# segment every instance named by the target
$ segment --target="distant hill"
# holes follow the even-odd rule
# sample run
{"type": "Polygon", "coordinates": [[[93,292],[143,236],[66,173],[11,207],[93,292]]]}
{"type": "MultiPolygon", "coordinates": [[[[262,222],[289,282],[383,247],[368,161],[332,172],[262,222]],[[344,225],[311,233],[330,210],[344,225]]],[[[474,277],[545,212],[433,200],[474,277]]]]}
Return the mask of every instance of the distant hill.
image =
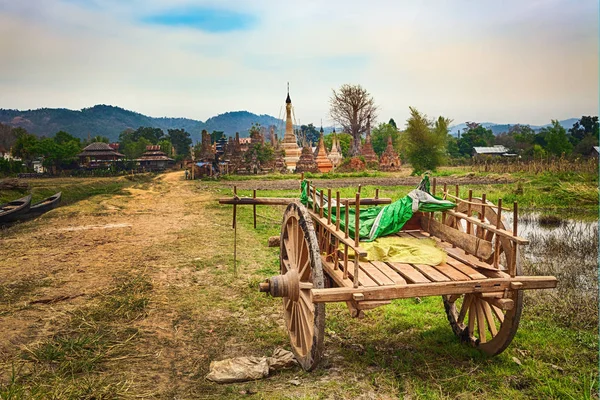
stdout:
{"type": "MultiPolygon", "coordinates": [[[[479,124],[492,130],[495,135],[508,131],[511,126],[517,125],[517,123],[511,124],[501,124],[486,122],[484,122],[479,124]]],[[[466,123],[462,123],[450,127],[450,135],[457,136],[459,129],[462,133],[467,127],[466,123]]],[[[570,118],[559,122],[566,130],[570,129],[580,118],[570,118]]],[[[531,128],[536,131],[542,128],[546,127],[551,126],[551,123],[544,125],[540,126],[534,125],[530,125],[531,128]]],[[[529,125],[524,123],[520,123],[520,125],[529,125]]]]}
{"type": "Polygon", "coordinates": [[[210,132],[214,130],[223,131],[228,135],[232,136],[239,131],[241,136],[248,136],[248,131],[252,124],[257,122],[266,127],[270,125],[282,126],[281,121],[269,115],[258,115],[245,111],[228,112],[209,118],[206,122],[185,118],[151,117],[118,107],[106,105],[97,105],[90,108],[85,108],[79,111],[64,109],[56,109],[46,108],[24,111],[4,109],[0,109],[0,123],[16,127],[23,127],[29,132],[41,136],[51,136],[61,130],[65,131],[77,137],[87,138],[88,134],[92,136],[100,135],[108,137],[112,141],[116,141],[122,131],[129,128],[136,129],[141,126],[162,128],[165,132],[169,129],[184,129],[190,133],[194,141],[200,140],[200,134],[203,128],[210,132]]]}

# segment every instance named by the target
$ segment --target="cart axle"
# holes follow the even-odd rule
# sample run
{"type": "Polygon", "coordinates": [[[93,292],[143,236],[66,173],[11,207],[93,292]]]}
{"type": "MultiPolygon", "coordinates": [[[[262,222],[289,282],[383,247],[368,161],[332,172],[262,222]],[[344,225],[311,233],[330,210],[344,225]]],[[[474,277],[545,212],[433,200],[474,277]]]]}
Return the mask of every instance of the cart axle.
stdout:
{"type": "Polygon", "coordinates": [[[274,297],[286,297],[293,301],[298,301],[299,298],[300,284],[298,273],[296,269],[290,269],[286,274],[274,276],[259,284],[259,291],[268,293],[274,297]]]}

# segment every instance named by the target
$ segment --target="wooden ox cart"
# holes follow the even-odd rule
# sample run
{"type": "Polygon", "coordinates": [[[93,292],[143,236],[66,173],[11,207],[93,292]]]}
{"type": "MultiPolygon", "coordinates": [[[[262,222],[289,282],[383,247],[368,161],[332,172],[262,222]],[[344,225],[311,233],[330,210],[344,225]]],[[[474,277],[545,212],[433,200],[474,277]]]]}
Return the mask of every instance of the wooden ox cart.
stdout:
{"type": "MultiPolygon", "coordinates": [[[[434,266],[430,265],[368,260],[357,235],[349,236],[348,212],[344,212],[345,218],[340,216],[340,210],[354,208],[354,232],[359,232],[360,206],[389,204],[392,200],[378,197],[379,189],[374,198],[361,198],[360,187],[354,199],[342,199],[338,191],[333,198],[330,190],[319,190],[308,182],[309,203],[305,206],[295,199],[255,197],[238,197],[234,187],[234,198],[219,199],[220,204],[233,204],[235,226],[236,205],[253,205],[256,226],[256,205],[287,205],[282,221],[280,239],[280,275],[272,277],[260,284],[260,290],[283,299],[283,309],[292,349],[301,366],[306,370],[314,369],[322,356],[325,318],[325,302],[346,302],[352,317],[363,317],[363,311],[388,304],[394,299],[431,296],[441,296],[450,326],[459,339],[492,356],[501,353],[511,342],[517,330],[523,306],[523,290],[554,288],[558,282],[554,276],[522,276],[519,259],[520,246],[528,244],[528,240],[517,235],[517,202],[512,209],[503,209],[501,199],[496,206],[487,200],[485,194],[475,199],[470,191],[467,199],[460,198],[457,185],[453,195],[447,186],[443,187],[442,197],[456,202],[456,208],[440,212],[416,212],[393,237],[432,238],[446,254],[446,261],[434,266]],[[506,226],[502,211],[513,212],[513,227],[506,226]],[[349,253],[361,256],[349,258],[349,253]]],[[[437,190],[433,179],[432,194],[437,190]]]]}

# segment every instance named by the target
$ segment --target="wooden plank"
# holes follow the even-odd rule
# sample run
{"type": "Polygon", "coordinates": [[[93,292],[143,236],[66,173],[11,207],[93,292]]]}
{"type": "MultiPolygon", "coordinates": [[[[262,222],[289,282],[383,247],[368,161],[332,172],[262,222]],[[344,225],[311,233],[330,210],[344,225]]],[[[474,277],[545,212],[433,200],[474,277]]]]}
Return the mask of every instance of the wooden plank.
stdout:
{"type": "Polygon", "coordinates": [[[475,293],[496,292],[509,289],[512,282],[523,283],[522,290],[555,288],[558,280],[552,276],[521,276],[515,278],[462,281],[420,283],[405,285],[398,285],[352,288],[311,289],[313,302],[317,303],[326,302],[339,302],[353,300],[353,293],[362,293],[365,300],[387,300],[403,298],[435,296],[445,295],[475,293]]]}
{"type": "Polygon", "coordinates": [[[404,232],[399,232],[394,235],[404,238],[407,238],[414,237],[409,234],[410,233],[404,232]]]}
{"type": "Polygon", "coordinates": [[[443,282],[450,281],[450,278],[449,278],[431,266],[423,264],[411,264],[424,275],[432,281],[435,282],[443,282]]]}
{"type": "Polygon", "coordinates": [[[365,273],[379,285],[392,285],[396,283],[380,271],[374,266],[368,262],[360,262],[359,264],[362,271],[361,273],[365,273]]]}
{"type": "Polygon", "coordinates": [[[431,281],[409,264],[393,262],[386,263],[393,269],[405,278],[408,282],[413,283],[427,283],[431,281]]]}
{"type": "Polygon", "coordinates": [[[331,277],[338,286],[343,287],[347,287],[352,288],[353,284],[351,280],[347,278],[344,279],[342,269],[334,269],[334,264],[331,262],[326,260],[325,256],[321,256],[322,264],[324,272],[331,277]]]}
{"type": "Polygon", "coordinates": [[[421,219],[422,229],[437,237],[458,247],[470,254],[472,254],[480,258],[487,259],[491,256],[493,251],[491,242],[477,237],[442,224],[434,219],[425,216],[421,219]]]}
{"type": "Polygon", "coordinates": [[[450,265],[472,279],[484,279],[487,277],[474,269],[467,265],[455,259],[449,258],[446,262],[446,264],[450,265]]]}
{"type": "Polygon", "coordinates": [[[489,231],[493,232],[501,236],[508,238],[513,241],[519,244],[529,244],[529,240],[518,236],[515,236],[510,232],[506,230],[497,228],[493,225],[483,222],[475,217],[470,217],[466,214],[450,210],[447,211],[448,214],[457,218],[463,219],[489,231]]]}
{"type": "Polygon", "coordinates": [[[460,281],[469,280],[470,278],[461,272],[450,265],[446,263],[441,264],[433,267],[442,273],[447,276],[452,280],[456,281],[460,281]]]}
{"type": "MultiPolygon", "coordinates": [[[[359,271],[358,278],[358,282],[359,286],[369,287],[380,286],[374,280],[365,273],[362,273],[365,271],[359,271]]],[[[353,261],[348,263],[349,268],[348,269],[348,274],[349,280],[353,281],[354,277],[354,265],[353,261]]],[[[340,263],[342,266],[344,265],[340,263]]]]}
{"type": "Polygon", "coordinates": [[[408,232],[410,236],[411,236],[415,238],[421,239],[431,237],[428,235],[424,235],[422,232],[418,231],[412,231],[408,232]]]}
{"type": "Polygon", "coordinates": [[[356,303],[356,308],[359,310],[369,310],[378,307],[390,304],[392,302],[389,300],[385,300],[381,301],[361,301],[356,303]]]}
{"type": "Polygon", "coordinates": [[[371,265],[372,264],[389,278],[395,283],[393,284],[401,285],[405,285],[407,284],[406,280],[388,265],[384,262],[380,261],[371,261],[371,265]]]}
{"type": "Polygon", "coordinates": [[[449,243],[440,240],[436,238],[439,244],[449,256],[461,262],[479,270],[480,269],[490,270],[495,271],[495,268],[489,264],[483,262],[471,255],[464,252],[462,249],[454,247],[449,243]]]}

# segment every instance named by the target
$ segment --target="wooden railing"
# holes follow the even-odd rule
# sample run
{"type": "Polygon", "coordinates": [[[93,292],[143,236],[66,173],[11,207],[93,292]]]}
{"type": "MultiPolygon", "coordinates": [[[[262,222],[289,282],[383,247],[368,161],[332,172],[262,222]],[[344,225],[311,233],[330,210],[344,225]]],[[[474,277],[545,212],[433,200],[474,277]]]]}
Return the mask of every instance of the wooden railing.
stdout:
{"type": "MultiPolygon", "coordinates": [[[[356,289],[359,285],[359,258],[367,256],[367,252],[359,246],[359,239],[360,205],[365,205],[364,199],[360,198],[360,186],[352,204],[355,208],[355,236],[353,240],[349,235],[349,215],[350,199],[342,199],[338,190],[335,194],[335,205],[333,205],[331,189],[327,189],[327,196],[322,189],[320,191],[309,182],[308,186],[309,204],[309,213],[316,224],[315,230],[321,252],[326,254],[326,258],[332,259],[335,271],[340,268],[339,257],[341,243],[343,250],[343,259],[342,265],[343,279],[349,279],[348,258],[350,248],[354,253],[353,285],[356,289]],[[344,230],[340,229],[341,221],[341,209],[343,204],[344,210],[344,230]],[[335,211],[335,219],[332,223],[332,216],[335,211]]],[[[381,203],[378,197],[379,192],[377,189],[376,196],[370,204],[390,204],[388,203],[381,203]]]]}

